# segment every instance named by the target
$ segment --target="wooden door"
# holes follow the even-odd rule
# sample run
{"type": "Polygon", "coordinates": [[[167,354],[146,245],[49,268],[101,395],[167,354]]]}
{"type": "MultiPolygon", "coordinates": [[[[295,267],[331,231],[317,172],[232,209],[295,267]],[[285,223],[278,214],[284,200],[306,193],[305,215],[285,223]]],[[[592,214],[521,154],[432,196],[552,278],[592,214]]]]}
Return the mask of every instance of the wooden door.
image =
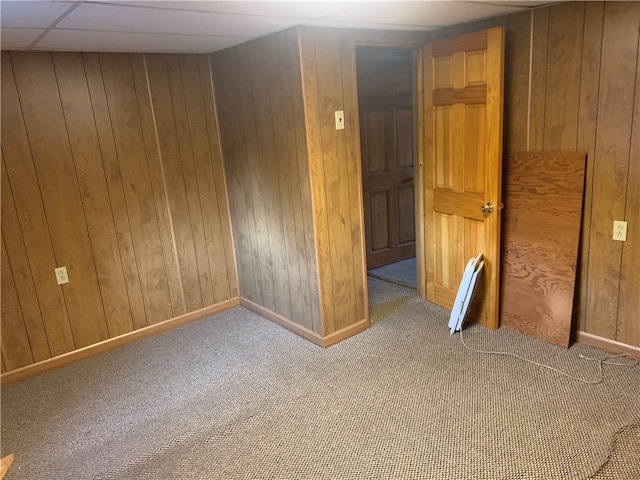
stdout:
{"type": "Polygon", "coordinates": [[[467,261],[482,251],[485,264],[483,276],[477,287],[475,299],[470,312],[473,320],[491,328],[498,327],[502,133],[504,33],[502,26],[426,45],[422,53],[424,93],[424,199],[426,286],[427,299],[446,308],[451,308],[467,261]]]}
{"type": "Polygon", "coordinates": [[[410,258],[415,256],[415,243],[413,137],[413,99],[412,95],[413,63],[412,51],[377,47],[358,47],[357,54],[358,87],[361,142],[365,229],[365,239],[368,269],[410,258]]]}

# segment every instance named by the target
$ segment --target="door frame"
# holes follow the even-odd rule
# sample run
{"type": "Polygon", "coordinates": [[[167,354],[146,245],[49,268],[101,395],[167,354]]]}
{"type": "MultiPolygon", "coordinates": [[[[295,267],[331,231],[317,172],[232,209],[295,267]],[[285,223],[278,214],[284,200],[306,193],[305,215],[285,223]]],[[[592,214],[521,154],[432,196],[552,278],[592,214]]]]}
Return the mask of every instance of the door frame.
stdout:
{"type": "MultiPolygon", "coordinates": [[[[416,259],[417,291],[421,298],[426,298],[426,265],[424,261],[425,255],[429,253],[425,244],[424,207],[424,139],[420,136],[421,128],[424,124],[424,115],[420,108],[423,98],[422,86],[423,71],[421,50],[424,44],[436,39],[429,36],[427,32],[411,33],[404,35],[394,35],[383,32],[366,32],[361,36],[355,33],[352,39],[352,53],[354,61],[354,78],[357,93],[357,78],[356,47],[360,46],[377,47],[390,47],[411,50],[413,59],[412,76],[413,140],[414,202],[414,214],[416,259]]],[[[360,174],[359,181],[360,199],[364,203],[361,166],[362,154],[360,147],[360,122],[359,117],[360,107],[359,100],[356,95],[357,116],[356,114],[358,142],[358,157],[360,174]]],[[[364,208],[361,208],[361,215],[362,253],[365,265],[364,272],[364,285],[367,285],[366,247],[364,217],[364,208]]],[[[368,289],[364,289],[368,298],[368,289]]],[[[367,307],[367,318],[369,317],[367,307]]]]}

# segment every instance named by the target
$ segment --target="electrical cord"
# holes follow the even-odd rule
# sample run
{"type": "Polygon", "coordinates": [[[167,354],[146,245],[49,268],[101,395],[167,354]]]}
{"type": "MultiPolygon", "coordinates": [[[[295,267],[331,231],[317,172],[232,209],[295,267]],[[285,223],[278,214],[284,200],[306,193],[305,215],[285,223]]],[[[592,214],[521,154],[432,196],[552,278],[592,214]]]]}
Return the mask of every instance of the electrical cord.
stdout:
{"type": "Polygon", "coordinates": [[[482,350],[471,347],[466,344],[463,337],[463,329],[460,329],[460,335],[461,341],[464,347],[476,353],[514,357],[521,360],[552,371],[569,378],[585,384],[594,385],[601,383],[604,378],[604,374],[603,369],[604,365],[619,366],[634,368],[640,363],[637,358],[630,354],[622,354],[610,356],[600,359],[592,358],[579,354],[578,358],[585,360],[598,362],[599,366],[599,377],[595,380],[586,380],[555,368],[523,357],[512,352],[490,351],[482,350]],[[633,363],[623,363],[614,361],[615,359],[627,357],[633,360],[633,363]]]}

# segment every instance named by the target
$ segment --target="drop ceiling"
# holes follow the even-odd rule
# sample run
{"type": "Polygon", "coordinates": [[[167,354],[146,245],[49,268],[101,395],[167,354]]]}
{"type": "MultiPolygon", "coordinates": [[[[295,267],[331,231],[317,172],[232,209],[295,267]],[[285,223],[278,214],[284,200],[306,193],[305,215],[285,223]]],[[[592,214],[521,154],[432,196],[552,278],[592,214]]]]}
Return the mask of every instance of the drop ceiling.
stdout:
{"type": "Polygon", "coordinates": [[[362,2],[344,1],[95,1],[9,1],[1,0],[1,48],[11,50],[162,52],[208,53],[226,48],[297,25],[394,30],[430,30],[508,14],[550,3],[546,1],[369,1],[362,2]]]}

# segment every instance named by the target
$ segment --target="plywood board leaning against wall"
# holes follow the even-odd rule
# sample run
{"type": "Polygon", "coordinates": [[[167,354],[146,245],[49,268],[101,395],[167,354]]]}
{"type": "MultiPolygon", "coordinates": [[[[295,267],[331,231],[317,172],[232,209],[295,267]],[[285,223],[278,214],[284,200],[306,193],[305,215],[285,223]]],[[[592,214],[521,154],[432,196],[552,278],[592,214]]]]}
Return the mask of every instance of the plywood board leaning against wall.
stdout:
{"type": "Polygon", "coordinates": [[[528,152],[508,154],[503,165],[503,200],[505,204],[503,223],[500,324],[530,336],[564,347],[568,346],[571,334],[571,324],[578,255],[586,157],[584,153],[528,152]]]}

